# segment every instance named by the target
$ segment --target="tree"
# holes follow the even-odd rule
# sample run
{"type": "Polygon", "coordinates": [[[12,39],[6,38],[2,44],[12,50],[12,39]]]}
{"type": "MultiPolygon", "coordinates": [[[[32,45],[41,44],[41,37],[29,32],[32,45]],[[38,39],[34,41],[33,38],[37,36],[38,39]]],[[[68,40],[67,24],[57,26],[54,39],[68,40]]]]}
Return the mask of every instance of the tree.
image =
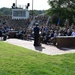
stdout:
{"type": "Polygon", "coordinates": [[[73,22],[73,18],[75,18],[75,13],[74,15],[75,11],[75,0],[48,0],[48,3],[50,6],[52,8],[47,11],[49,13],[47,14],[53,15],[57,15],[61,20],[62,18],[63,22],[67,19],[65,18],[69,19],[69,22],[72,23],[73,22]]]}
{"type": "Polygon", "coordinates": [[[4,7],[0,9],[0,13],[2,13],[4,15],[11,15],[12,11],[11,8],[6,8],[4,7]]]}

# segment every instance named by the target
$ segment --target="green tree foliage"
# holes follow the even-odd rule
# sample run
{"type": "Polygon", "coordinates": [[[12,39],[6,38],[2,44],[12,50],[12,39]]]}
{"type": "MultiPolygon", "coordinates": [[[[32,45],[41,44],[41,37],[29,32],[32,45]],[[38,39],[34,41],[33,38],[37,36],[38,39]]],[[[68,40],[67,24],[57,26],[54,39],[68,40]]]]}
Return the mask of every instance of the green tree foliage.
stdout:
{"type": "Polygon", "coordinates": [[[31,16],[32,14],[36,16],[37,15],[45,13],[45,10],[32,10],[34,11],[31,10],[29,11],[31,16]]]}
{"type": "MultiPolygon", "coordinates": [[[[0,15],[11,15],[12,14],[12,10],[13,9],[4,7],[0,9],[0,15]]],[[[45,12],[45,10],[33,10],[33,15],[36,15],[41,14],[45,12]]],[[[29,10],[30,14],[31,16],[32,14],[32,10],[29,10]]]]}
{"type": "Polygon", "coordinates": [[[0,9],[0,15],[11,15],[12,13],[11,8],[6,8],[4,7],[0,9]]]}
{"type": "Polygon", "coordinates": [[[5,14],[0,10],[0,16],[5,14]]]}
{"type": "Polygon", "coordinates": [[[51,8],[47,11],[49,13],[47,14],[53,15],[57,15],[61,20],[62,18],[63,22],[67,19],[68,19],[70,23],[74,22],[75,14],[75,0],[48,0],[48,4],[49,4],[51,8]]]}

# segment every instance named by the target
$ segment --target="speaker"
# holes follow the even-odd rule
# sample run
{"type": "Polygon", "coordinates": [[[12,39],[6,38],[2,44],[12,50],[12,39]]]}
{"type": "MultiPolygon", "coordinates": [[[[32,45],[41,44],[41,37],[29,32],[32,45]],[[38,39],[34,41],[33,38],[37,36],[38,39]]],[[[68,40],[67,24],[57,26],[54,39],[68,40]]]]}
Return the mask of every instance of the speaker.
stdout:
{"type": "Polygon", "coordinates": [[[15,3],[13,3],[13,6],[15,6],[15,3]]]}
{"type": "Polygon", "coordinates": [[[27,10],[30,5],[30,3],[27,3],[27,4],[26,8],[27,10]]]}
{"type": "Polygon", "coordinates": [[[28,6],[30,6],[30,3],[27,3],[28,6]]]}

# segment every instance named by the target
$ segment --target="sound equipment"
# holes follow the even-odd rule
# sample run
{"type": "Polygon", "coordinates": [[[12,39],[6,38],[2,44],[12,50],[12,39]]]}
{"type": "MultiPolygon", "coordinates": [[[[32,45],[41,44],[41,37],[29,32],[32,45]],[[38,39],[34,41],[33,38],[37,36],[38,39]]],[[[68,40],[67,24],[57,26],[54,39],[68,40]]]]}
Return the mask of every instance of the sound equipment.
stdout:
{"type": "Polygon", "coordinates": [[[15,6],[15,3],[13,3],[13,6],[15,6]]]}
{"type": "Polygon", "coordinates": [[[27,10],[30,5],[30,3],[27,3],[27,4],[26,8],[27,10]]]}

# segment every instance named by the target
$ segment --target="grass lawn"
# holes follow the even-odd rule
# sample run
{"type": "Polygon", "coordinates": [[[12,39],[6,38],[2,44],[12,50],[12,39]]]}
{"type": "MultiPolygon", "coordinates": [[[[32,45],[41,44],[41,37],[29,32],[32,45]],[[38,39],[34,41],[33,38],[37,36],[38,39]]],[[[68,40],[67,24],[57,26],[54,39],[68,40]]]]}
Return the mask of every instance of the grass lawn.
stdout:
{"type": "Polygon", "coordinates": [[[75,53],[61,55],[57,55],[53,56],[48,55],[37,52],[31,50],[16,46],[0,41],[0,75],[75,75],[75,53]]]}

